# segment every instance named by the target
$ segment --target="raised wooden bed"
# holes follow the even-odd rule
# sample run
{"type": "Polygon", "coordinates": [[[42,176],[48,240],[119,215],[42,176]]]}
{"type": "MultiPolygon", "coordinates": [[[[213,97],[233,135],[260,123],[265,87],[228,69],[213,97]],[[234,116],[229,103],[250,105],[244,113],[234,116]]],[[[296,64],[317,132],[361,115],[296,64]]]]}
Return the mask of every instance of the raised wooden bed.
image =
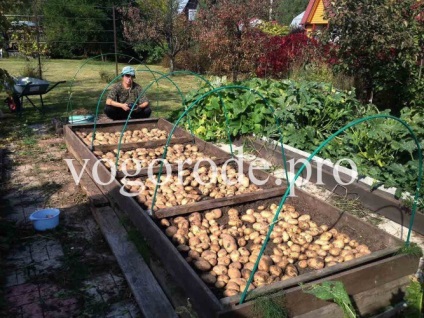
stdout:
{"type": "MultiPolygon", "coordinates": [[[[332,169],[324,164],[321,169],[321,179],[325,188],[343,197],[358,199],[364,207],[393,221],[405,227],[409,227],[411,217],[411,213],[410,209],[404,206],[391,194],[385,191],[379,189],[371,190],[369,185],[362,182],[354,182],[346,186],[340,187],[334,177],[332,169]]],[[[283,166],[281,147],[264,142],[253,137],[243,137],[234,142],[240,146],[246,143],[262,158],[266,158],[273,164],[283,166]]],[[[414,221],[413,230],[420,234],[424,234],[424,213],[417,211],[414,221]]],[[[307,157],[297,152],[286,149],[285,153],[287,161],[293,159],[296,161],[300,159],[306,159],[307,157]]],[[[313,160],[311,163],[312,172],[310,182],[317,182],[317,165],[313,160]]],[[[341,180],[345,182],[351,181],[351,177],[341,172],[339,174],[341,180]]],[[[301,164],[297,164],[294,169],[295,173],[300,169],[301,164]]]]}
{"type": "MultiPolygon", "coordinates": [[[[247,301],[238,306],[239,296],[220,298],[202,281],[196,272],[187,262],[157,224],[157,220],[148,215],[134,199],[119,194],[120,184],[116,179],[107,185],[100,186],[101,190],[122,209],[126,211],[134,224],[140,231],[166,268],[191,299],[201,317],[253,317],[254,297],[266,295],[285,306],[289,310],[292,317],[325,307],[329,304],[303,292],[298,283],[313,284],[328,280],[338,280],[344,282],[350,296],[360,295],[356,304],[362,315],[371,313],[388,304],[386,295],[391,294],[400,296],[405,284],[405,278],[416,271],[419,259],[405,255],[397,255],[396,252],[403,243],[394,237],[338,209],[299,190],[296,191],[297,198],[291,198],[290,202],[300,211],[311,214],[321,222],[344,231],[369,245],[372,253],[366,256],[320,270],[305,273],[294,278],[257,288],[249,294],[247,301]],[[365,301],[367,293],[376,297],[372,305],[365,301]]],[[[224,212],[228,207],[236,206],[240,208],[271,202],[278,202],[285,190],[283,186],[279,188],[265,189],[254,194],[204,201],[160,215],[160,209],[157,216],[166,217],[198,211],[202,212],[215,207],[223,207],[224,212]]],[[[87,166],[89,174],[97,158],[74,132],[82,126],[66,126],[64,130],[66,143],[70,152],[81,162],[85,159],[89,159],[87,166]]],[[[98,165],[98,173],[101,180],[110,180],[110,171],[104,166],[98,165]]],[[[136,125],[150,124],[156,120],[138,120],[130,123],[129,128],[136,125]]],[[[107,129],[117,130],[122,127],[120,123],[107,124],[107,129]]],[[[181,137],[191,137],[180,129],[181,137]]],[[[104,128],[99,124],[99,129],[104,128]]]]}

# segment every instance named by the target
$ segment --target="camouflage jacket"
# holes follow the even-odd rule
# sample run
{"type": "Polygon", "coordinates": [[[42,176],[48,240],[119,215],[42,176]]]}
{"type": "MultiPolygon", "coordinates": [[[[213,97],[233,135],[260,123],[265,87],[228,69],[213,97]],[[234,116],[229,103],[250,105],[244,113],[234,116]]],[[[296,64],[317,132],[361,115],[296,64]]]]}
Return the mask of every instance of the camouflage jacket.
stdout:
{"type": "MultiPolygon", "coordinates": [[[[142,87],[138,84],[137,83],[133,83],[132,87],[129,89],[125,89],[122,84],[121,82],[114,84],[106,97],[111,99],[114,101],[121,103],[126,103],[130,104],[134,103],[139,96],[142,92],[143,91],[142,87]]],[[[148,101],[148,100],[144,93],[138,100],[138,104],[141,104],[148,101]]]]}

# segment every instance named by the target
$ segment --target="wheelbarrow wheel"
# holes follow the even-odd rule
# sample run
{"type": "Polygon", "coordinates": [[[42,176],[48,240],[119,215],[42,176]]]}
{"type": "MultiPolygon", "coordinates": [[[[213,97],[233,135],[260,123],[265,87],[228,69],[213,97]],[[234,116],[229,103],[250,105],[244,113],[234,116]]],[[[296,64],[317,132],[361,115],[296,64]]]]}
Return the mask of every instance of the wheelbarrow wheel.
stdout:
{"type": "Polygon", "coordinates": [[[10,111],[13,112],[20,111],[21,107],[21,103],[19,98],[15,95],[13,95],[6,98],[5,102],[8,106],[10,111]]]}

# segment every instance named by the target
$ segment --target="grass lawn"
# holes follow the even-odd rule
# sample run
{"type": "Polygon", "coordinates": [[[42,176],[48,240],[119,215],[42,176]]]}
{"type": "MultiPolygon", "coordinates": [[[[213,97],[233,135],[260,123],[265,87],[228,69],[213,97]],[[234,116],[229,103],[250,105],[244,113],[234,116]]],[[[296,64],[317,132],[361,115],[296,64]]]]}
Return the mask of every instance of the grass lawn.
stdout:
{"type": "MultiPolygon", "coordinates": [[[[24,97],[24,112],[22,118],[9,118],[8,122],[18,121],[31,124],[49,121],[53,118],[59,118],[67,115],[68,104],[73,112],[83,109],[94,115],[101,94],[107,87],[109,82],[101,78],[101,72],[111,79],[115,78],[115,64],[111,62],[102,62],[98,60],[79,60],[49,59],[43,61],[43,79],[53,83],[64,80],[68,82],[59,85],[43,96],[45,108],[44,115],[35,110],[24,97]]],[[[165,78],[148,88],[147,95],[151,102],[153,112],[151,117],[161,117],[166,118],[174,111],[182,107],[182,98],[173,83],[165,78]]],[[[11,76],[22,76],[24,69],[30,65],[36,67],[36,61],[27,62],[23,59],[13,58],[0,59],[0,68],[7,70],[11,76]]],[[[172,80],[178,87],[184,96],[188,91],[199,88],[200,82],[194,75],[175,75],[172,80]]],[[[145,65],[132,65],[138,70],[136,82],[145,87],[154,81],[152,73],[148,72],[145,65]]],[[[156,65],[147,65],[150,70],[167,74],[168,69],[156,65]]],[[[99,113],[103,113],[104,102],[107,95],[107,91],[100,102],[99,113]]],[[[41,105],[38,96],[29,96],[37,106],[41,105]]],[[[1,102],[0,108],[5,113],[9,113],[8,108],[1,102]]],[[[3,91],[0,96],[2,101],[7,97],[3,91]]],[[[119,71],[127,64],[120,63],[119,71]]],[[[157,79],[161,74],[155,74],[157,79]]]]}

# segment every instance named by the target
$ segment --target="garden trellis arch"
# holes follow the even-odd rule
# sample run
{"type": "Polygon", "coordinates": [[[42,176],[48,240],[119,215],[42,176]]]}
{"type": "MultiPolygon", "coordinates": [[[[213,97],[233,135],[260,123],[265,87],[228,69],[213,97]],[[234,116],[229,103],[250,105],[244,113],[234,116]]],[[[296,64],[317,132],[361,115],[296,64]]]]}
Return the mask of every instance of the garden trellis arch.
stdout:
{"type": "MultiPolygon", "coordinates": [[[[213,89],[213,85],[207,80],[198,74],[190,71],[175,71],[163,75],[155,81],[157,82],[163,78],[169,78],[169,76],[180,73],[184,73],[193,75],[203,80],[213,89]]],[[[125,131],[132,113],[133,109],[131,109],[129,113],[126,121],[122,130],[118,145],[117,154],[117,158],[115,164],[118,167],[118,163],[121,146],[121,142],[125,131]]],[[[226,115],[225,105],[222,100],[221,96],[218,94],[220,101],[221,105],[223,105],[224,109],[224,113],[226,117],[227,135],[230,140],[230,134],[229,130],[228,119],[226,115]]],[[[147,90],[153,85],[153,82],[146,87],[138,97],[135,102],[136,104],[140,97],[144,95],[147,90]]],[[[183,107],[185,107],[185,99],[181,93],[182,99],[183,107]]],[[[233,156],[232,146],[230,142],[230,147],[231,155],[233,156]]],[[[175,85],[180,93],[181,92],[176,84],[175,85]]],[[[193,137],[192,130],[190,126],[190,131],[193,137]]],[[[168,143],[166,146],[166,151],[167,149],[168,143]]],[[[189,126],[190,124],[190,118],[189,120],[189,126]]],[[[94,141],[94,136],[93,139],[94,141]]],[[[162,170],[162,165],[161,168],[162,170]]]]}
{"type": "MultiPolygon", "coordinates": [[[[160,182],[160,178],[162,173],[164,160],[166,159],[167,151],[170,142],[173,134],[175,130],[179,123],[182,119],[188,113],[202,100],[208,96],[223,90],[235,89],[239,89],[249,91],[257,95],[262,99],[266,106],[270,108],[273,112],[278,128],[279,132],[279,140],[281,144],[282,150],[282,155],[284,167],[286,175],[287,183],[288,181],[288,172],[286,164],[286,159],[285,155],[283,139],[280,128],[280,119],[275,115],[274,108],[270,106],[266,98],[261,94],[257,91],[251,88],[243,86],[235,85],[230,85],[217,88],[202,95],[193,102],[180,116],[175,123],[168,136],[161,162],[157,178],[157,180],[153,197],[151,209],[152,213],[154,212],[154,207],[156,199],[157,192],[160,182]]],[[[224,103],[224,115],[228,120],[228,116],[224,103]]],[[[229,143],[232,143],[230,136],[229,137],[229,143]]]]}
{"type": "MultiPolygon", "coordinates": [[[[135,103],[137,103],[141,96],[143,96],[147,89],[151,87],[154,83],[158,84],[158,81],[165,76],[176,88],[182,100],[184,100],[184,96],[176,83],[162,73],[157,71],[147,70],[139,70],[136,72],[149,72],[154,75],[156,73],[162,76],[152,81],[142,92],[136,99],[135,103]]],[[[97,124],[97,120],[99,109],[100,104],[105,93],[110,86],[116,82],[116,80],[121,78],[121,74],[119,74],[105,87],[100,96],[97,103],[96,110],[95,118],[94,122],[92,139],[91,144],[91,150],[95,149],[94,148],[94,141],[96,132],[97,124]]],[[[123,128],[122,133],[120,137],[118,145],[118,149],[116,166],[118,162],[121,145],[122,138],[125,131],[133,109],[131,109],[128,116],[123,128]]]]}

